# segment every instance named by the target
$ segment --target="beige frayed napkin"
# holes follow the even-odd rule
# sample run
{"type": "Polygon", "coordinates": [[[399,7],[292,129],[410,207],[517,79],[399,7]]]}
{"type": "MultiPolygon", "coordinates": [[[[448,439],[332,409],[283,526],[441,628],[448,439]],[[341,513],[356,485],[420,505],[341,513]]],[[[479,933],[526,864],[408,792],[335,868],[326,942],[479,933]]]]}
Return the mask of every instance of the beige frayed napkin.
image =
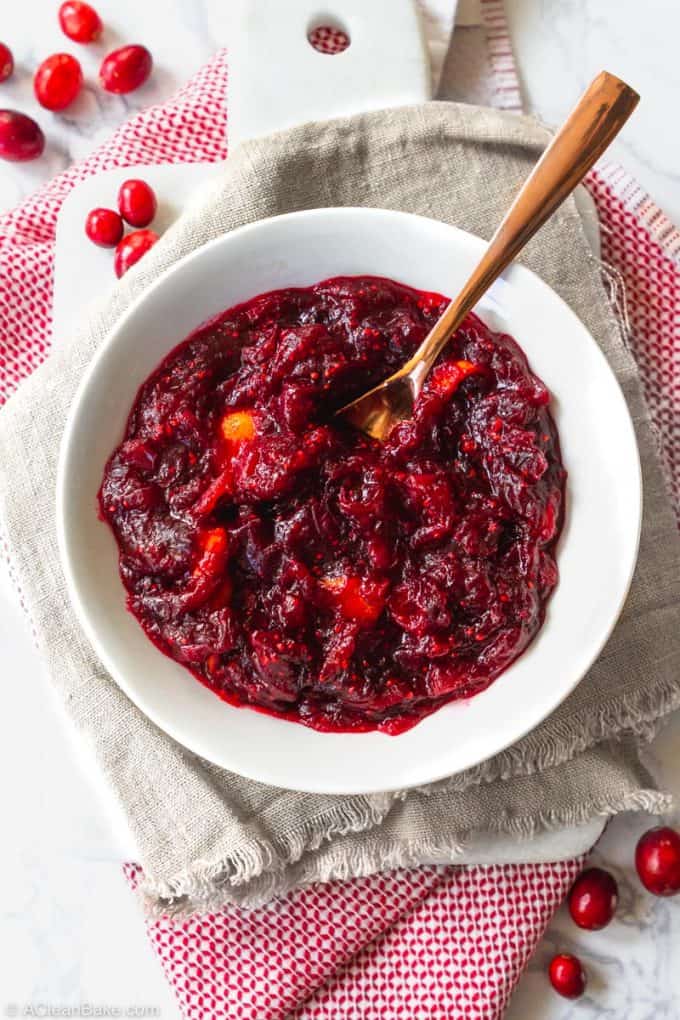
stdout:
{"type": "Polygon", "coordinates": [[[639,564],[625,611],[600,660],[566,702],[544,723],[515,746],[482,765],[428,789],[403,796],[329,797],[280,791],[231,775],[193,756],[153,726],[107,676],[78,627],[68,601],[56,551],[54,512],[55,469],[62,427],[77,384],[89,360],[123,310],[164,269],[197,246],[244,223],[297,209],[333,205],[381,206],[424,214],[488,237],[548,140],[546,131],[530,119],[446,102],[381,112],[298,128],[250,143],[235,152],[209,193],[193,204],[156,247],[89,316],[77,335],[60,341],[55,351],[0,414],[0,517],[15,576],[49,670],[72,721],[92,750],[134,833],[145,874],[144,890],[152,909],[191,910],[229,902],[258,903],[299,883],[427,860],[455,860],[465,843],[482,833],[496,832],[524,837],[635,807],[661,810],[667,805],[640,761],[639,748],[663,715],[680,704],[680,576],[677,539],[632,358],[623,344],[573,202],[567,202],[528,248],[522,259],[568,302],[601,345],[622,385],[635,422],[644,470],[645,510],[639,564]]]}

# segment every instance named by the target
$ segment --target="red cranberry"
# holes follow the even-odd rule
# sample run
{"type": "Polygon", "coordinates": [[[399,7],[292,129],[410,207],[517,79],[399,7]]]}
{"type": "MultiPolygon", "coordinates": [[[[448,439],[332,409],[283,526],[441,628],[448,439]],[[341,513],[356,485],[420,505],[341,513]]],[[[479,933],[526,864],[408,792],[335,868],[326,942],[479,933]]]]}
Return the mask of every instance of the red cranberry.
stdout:
{"type": "Polygon", "coordinates": [[[34,79],[34,89],[36,97],[42,106],[53,111],[59,111],[70,105],[76,98],[81,88],[83,80],[82,70],[77,59],[70,54],[60,53],[48,57],[37,69],[34,79]]]}
{"type": "Polygon", "coordinates": [[[569,894],[568,905],[573,920],[579,927],[589,930],[596,930],[605,927],[613,918],[618,900],[618,887],[612,875],[604,870],[596,867],[587,869],[577,878],[569,894]]]}
{"type": "Polygon", "coordinates": [[[105,208],[95,208],[87,215],[85,226],[85,233],[92,242],[101,247],[115,247],[123,236],[124,224],[119,214],[113,210],[105,208]]]}
{"type": "Polygon", "coordinates": [[[132,91],[141,86],[149,77],[152,67],[152,58],[149,50],[140,45],[127,45],[107,55],[101,65],[99,75],[102,86],[109,92],[117,94],[124,94],[132,91]]]}
{"type": "Polygon", "coordinates": [[[121,216],[131,225],[135,227],[146,227],[151,223],[156,213],[157,205],[155,193],[147,183],[139,179],[131,179],[126,181],[121,185],[118,195],[118,206],[121,216]]]}
{"type": "Polygon", "coordinates": [[[45,140],[42,130],[34,120],[22,113],[10,110],[0,110],[0,158],[16,162],[32,160],[40,156],[44,150],[45,140]]]}
{"type": "Polygon", "coordinates": [[[0,83],[5,81],[12,75],[14,68],[13,56],[9,48],[4,44],[0,42],[0,83]]]}
{"type": "Polygon", "coordinates": [[[554,989],[561,995],[567,998],[577,998],[583,994],[586,986],[586,977],[579,959],[571,954],[559,954],[554,957],[549,966],[549,977],[554,989]]]}
{"type": "Polygon", "coordinates": [[[636,847],[635,862],[638,874],[645,888],[656,896],[671,896],[680,893],[680,833],[669,827],[656,827],[646,832],[640,839],[636,847]]]}
{"type": "Polygon", "coordinates": [[[59,9],[58,16],[61,29],[67,37],[76,42],[85,43],[95,41],[100,37],[103,27],[101,19],[95,9],[88,4],[79,0],[64,0],[59,9]]]}
{"type": "Polygon", "coordinates": [[[158,240],[158,235],[152,230],[137,230],[124,237],[119,243],[116,248],[114,260],[114,267],[117,277],[121,278],[158,240]]]}

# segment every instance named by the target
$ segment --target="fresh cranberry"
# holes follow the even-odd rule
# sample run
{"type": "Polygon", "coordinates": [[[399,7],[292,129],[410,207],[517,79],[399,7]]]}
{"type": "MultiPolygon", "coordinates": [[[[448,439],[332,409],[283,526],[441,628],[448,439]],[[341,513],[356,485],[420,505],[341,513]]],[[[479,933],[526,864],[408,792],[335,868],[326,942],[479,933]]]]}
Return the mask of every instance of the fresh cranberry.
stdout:
{"type": "Polygon", "coordinates": [[[558,954],[551,961],[549,967],[549,978],[554,989],[565,998],[579,998],[583,993],[586,986],[586,977],[580,959],[570,954],[558,954]]]}
{"type": "Polygon", "coordinates": [[[95,9],[88,4],[79,0],[66,0],[60,6],[58,14],[60,27],[66,36],[77,43],[87,43],[95,41],[100,37],[103,27],[101,19],[95,9]]]}
{"type": "Polygon", "coordinates": [[[105,57],[100,68],[99,76],[103,87],[106,91],[117,94],[123,94],[131,92],[141,86],[148,78],[152,69],[152,58],[150,52],[142,45],[127,45],[111,53],[105,57]]]}
{"type": "Polygon", "coordinates": [[[137,230],[124,237],[119,243],[116,248],[114,262],[114,267],[117,277],[121,278],[159,239],[157,234],[150,230],[137,230]]]}
{"type": "Polygon", "coordinates": [[[0,42],[0,83],[5,81],[12,75],[14,68],[13,56],[9,48],[4,44],[0,42]]]}
{"type": "Polygon", "coordinates": [[[58,111],[67,107],[75,100],[82,86],[83,78],[81,67],[77,59],[68,53],[58,53],[47,58],[37,69],[34,79],[34,89],[36,97],[42,106],[53,111],[58,111]]]}
{"type": "Polygon", "coordinates": [[[596,930],[605,927],[613,918],[618,900],[618,888],[616,882],[610,873],[602,869],[594,867],[585,870],[576,880],[569,894],[568,904],[572,918],[579,927],[589,930],[596,930]]]}
{"type": "Polygon", "coordinates": [[[10,110],[0,110],[0,158],[10,161],[18,162],[31,160],[40,156],[44,150],[45,140],[42,130],[36,122],[25,114],[10,110]]]}
{"type": "Polygon", "coordinates": [[[641,881],[647,890],[657,896],[671,896],[680,893],[680,833],[669,827],[656,827],[646,832],[640,839],[636,847],[635,860],[636,868],[641,881]]]}
{"type": "Polygon", "coordinates": [[[121,216],[131,225],[139,228],[148,226],[152,221],[156,213],[157,207],[157,202],[155,194],[151,187],[141,179],[131,179],[126,181],[121,185],[118,195],[118,206],[121,216]]]}
{"type": "Polygon", "coordinates": [[[85,226],[85,233],[92,242],[101,247],[115,247],[123,237],[124,229],[124,224],[119,214],[113,210],[105,208],[95,208],[87,215],[85,226]]]}

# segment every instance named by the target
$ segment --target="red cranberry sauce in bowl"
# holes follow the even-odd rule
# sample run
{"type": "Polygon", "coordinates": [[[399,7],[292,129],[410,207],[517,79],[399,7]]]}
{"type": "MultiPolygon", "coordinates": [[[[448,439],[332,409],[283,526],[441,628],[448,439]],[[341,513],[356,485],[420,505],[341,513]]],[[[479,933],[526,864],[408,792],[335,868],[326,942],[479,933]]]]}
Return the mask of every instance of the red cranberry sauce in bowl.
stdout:
{"type": "Polygon", "coordinates": [[[444,309],[448,299],[376,277],[338,277],[310,287],[269,292],[222,313],[173,350],[139,390],[122,441],[107,463],[99,495],[100,513],[114,532],[128,607],[155,645],[230,704],[247,705],[321,730],[402,732],[449,700],[468,698],[487,687],[527,646],[542,625],[546,603],[557,582],[555,547],[562,523],[565,477],[547,392],[512,337],[492,332],[472,314],[449,344],[426,383],[412,420],[399,424],[384,444],[370,439],[331,415],[334,410],[395,370],[413,352],[444,309]]]}

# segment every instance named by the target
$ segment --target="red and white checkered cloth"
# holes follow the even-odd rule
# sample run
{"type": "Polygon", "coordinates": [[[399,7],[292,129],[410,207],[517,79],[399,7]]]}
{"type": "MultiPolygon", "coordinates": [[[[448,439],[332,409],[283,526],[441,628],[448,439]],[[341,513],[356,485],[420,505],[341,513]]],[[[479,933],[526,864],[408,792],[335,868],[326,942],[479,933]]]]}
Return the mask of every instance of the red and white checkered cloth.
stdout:
{"type": "MultiPolygon", "coordinates": [[[[580,859],[557,863],[495,866],[425,867],[307,888],[254,912],[231,909],[181,922],[165,919],[148,923],[149,935],[187,1020],[273,1020],[288,1017],[298,1020],[385,1020],[420,1017],[430,1020],[493,1020],[501,1016],[524,965],[579,868],[580,859]]],[[[4,400],[49,353],[55,226],[61,204],[71,189],[86,176],[108,168],[148,162],[214,161],[226,157],[226,59],[220,53],[171,101],[138,114],[85,161],[56,178],[16,210],[0,217],[0,401],[4,400]]],[[[680,494],[680,387],[678,376],[680,301],[680,235],[625,173],[611,168],[594,172],[588,181],[600,212],[603,229],[603,256],[625,288],[631,337],[676,499],[680,494]]],[[[483,0],[500,106],[511,108],[520,101],[499,0],[483,0]]],[[[128,881],[134,887],[139,869],[127,867],[128,881]]]]}
{"type": "MultiPolygon", "coordinates": [[[[581,860],[556,863],[494,866],[430,867],[397,870],[359,879],[312,885],[253,912],[231,909],[178,922],[165,919],[148,924],[150,938],[187,1020],[452,1020],[492,1020],[502,1015],[518,978],[548,922],[580,868],[581,860]]],[[[139,871],[128,865],[127,877],[134,888],[139,871]]]]}

